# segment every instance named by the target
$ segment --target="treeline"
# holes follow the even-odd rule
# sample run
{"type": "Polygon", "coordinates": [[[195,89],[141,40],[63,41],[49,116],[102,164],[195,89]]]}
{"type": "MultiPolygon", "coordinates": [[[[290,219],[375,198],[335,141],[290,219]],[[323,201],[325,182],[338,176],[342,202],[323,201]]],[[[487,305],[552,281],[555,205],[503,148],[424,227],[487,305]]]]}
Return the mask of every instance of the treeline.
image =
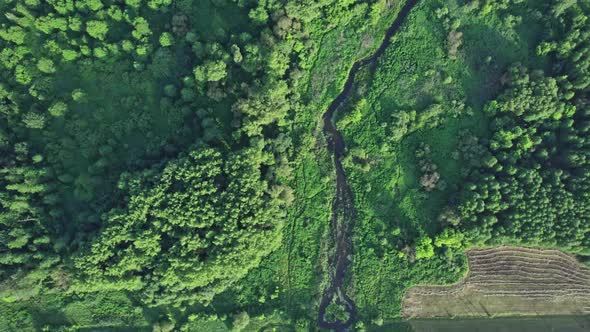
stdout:
{"type": "Polygon", "coordinates": [[[491,120],[491,139],[478,139],[466,131],[459,152],[466,165],[467,181],[454,201],[439,217],[445,229],[434,240],[434,246],[456,248],[473,245],[489,245],[509,243],[558,247],[573,253],[588,255],[590,246],[589,157],[590,147],[588,139],[590,127],[590,111],[588,107],[588,53],[590,49],[587,40],[588,32],[588,7],[574,2],[555,2],[546,6],[553,16],[545,19],[552,38],[539,44],[537,54],[549,57],[553,67],[546,73],[539,70],[530,70],[520,65],[513,66],[504,77],[505,88],[497,98],[486,105],[485,110],[491,120]]]}

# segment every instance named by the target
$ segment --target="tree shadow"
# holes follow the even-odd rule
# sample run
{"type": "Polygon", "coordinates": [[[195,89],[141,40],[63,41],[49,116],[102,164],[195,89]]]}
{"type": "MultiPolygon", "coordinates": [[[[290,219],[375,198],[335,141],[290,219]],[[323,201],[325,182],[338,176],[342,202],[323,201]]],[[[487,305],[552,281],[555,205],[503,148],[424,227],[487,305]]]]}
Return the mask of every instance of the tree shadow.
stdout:
{"type": "Polygon", "coordinates": [[[463,31],[463,52],[464,60],[470,70],[471,76],[463,81],[462,86],[466,93],[468,103],[479,109],[483,104],[497,95],[501,88],[501,77],[511,65],[526,57],[526,44],[523,46],[501,34],[499,31],[483,24],[473,24],[465,27],[463,31]]]}
{"type": "Polygon", "coordinates": [[[38,331],[42,331],[45,326],[69,326],[70,322],[62,311],[54,308],[43,309],[41,308],[35,307],[30,309],[31,314],[34,327],[38,331]]]}

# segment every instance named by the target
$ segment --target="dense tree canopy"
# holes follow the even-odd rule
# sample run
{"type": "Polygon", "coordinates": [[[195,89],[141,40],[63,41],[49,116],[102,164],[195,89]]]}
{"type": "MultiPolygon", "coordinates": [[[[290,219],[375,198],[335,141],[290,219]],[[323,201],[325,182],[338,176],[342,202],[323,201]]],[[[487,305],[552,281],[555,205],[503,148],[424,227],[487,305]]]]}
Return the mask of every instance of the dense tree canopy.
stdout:
{"type": "MultiPolygon", "coordinates": [[[[588,27],[584,11],[587,7],[577,5],[573,2],[557,2],[551,5],[553,17],[546,17],[545,22],[560,39],[541,42],[536,50],[537,54],[552,57],[554,64],[549,73],[538,70],[530,70],[521,65],[513,66],[503,78],[506,83],[504,90],[497,98],[486,105],[485,110],[491,120],[491,136],[489,140],[471,140],[461,148],[462,157],[471,164],[467,181],[460,194],[455,224],[467,236],[462,240],[465,244],[504,243],[509,242],[557,247],[576,253],[587,254],[590,241],[590,207],[587,193],[589,164],[587,139],[589,127],[588,99],[584,57],[589,47],[582,36],[588,27]]],[[[446,231],[440,237],[447,238],[446,231]]]]}
{"type": "MultiPolygon", "coordinates": [[[[293,109],[288,98],[294,81],[285,75],[290,66],[297,67],[295,45],[305,38],[300,26],[283,25],[280,35],[272,32],[273,24],[286,14],[273,0],[256,6],[261,12],[278,11],[275,18],[252,27],[248,13],[253,5],[226,1],[200,2],[144,1],[2,1],[0,9],[5,14],[0,20],[0,137],[2,184],[0,191],[2,252],[0,282],[50,268],[64,270],[79,292],[102,290],[141,290],[142,299],[151,304],[192,298],[206,303],[257,265],[279,245],[284,213],[278,206],[292,201],[292,190],[281,182],[289,178],[290,137],[285,136],[288,112],[293,109]],[[214,20],[216,28],[205,26],[186,14],[192,11],[223,13],[222,8],[236,15],[230,19],[218,13],[214,20]],[[152,218],[163,218],[156,225],[152,218]]],[[[50,277],[44,272],[38,272],[39,281],[50,277]]]]}
{"type": "Polygon", "coordinates": [[[281,218],[278,212],[279,202],[271,199],[266,183],[259,180],[261,175],[256,163],[250,156],[258,152],[249,150],[226,159],[214,149],[200,148],[167,164],[160,172],[157,168],[143,171],[135,175],[124,175],[118,187],[129,192],[128,206],[125,210],[115,209],[106,214],[105,228],[88,253],[84,253],[76,262],[76,266],[87,277],[79,287],[86,291],[90,288],[96,290],[108,288],[132,290],[142,290],[150,301],[160,302],[177,300],[181,298],[193,298],[203,301],[210,301],[214,295],[224,290],[232,283],[241,278],[280,243],[281,218]]]}
{"type": "Polygon", "coordinates": [[[461,227],[469,230],[468,235],[477,243],[488,241],[501,242],[512,239],[530,244],[561,247],[578,252],[584,251],[589,241],[587,222],[587,197],[578,194],[581,184],[586,182],[582,163],[572,162],[577,159],[577,149],[571,144],[581,139],[575,128],[576,108],[564,97],[568,92],[559,88],[557,80],[546,77],[541,73],[528,73],[523,67],[515,67],[511,70],[509,87],[497,99],[486,106],[486,110],[492,117],[493,135],[479,156],[480,167],[472,172],[469,183],[462,193],[459,215],[461,227]]]}
{"type": "MultiPolygon", "coordinates": [[[[381,50],[382,38],[407,1],[375,0],[0,0],[0,316],[0,330],[114,329],[122,327],[143,331],[150,324],[154,331],[315,330],[320,294],[332,280],[334,240],[344,233],[332,221],[334,199],[344,178],[352,191],[345,204],[351,211],[351,255],[342,288],[358,306],[357,330],[398,316],[405,289],[419,283],[455,283],[468,269],[463,251],[471,247],[511,244],[560,248],[590,262],[590,5],[588,0],[517,0],[419,1],[381,50]],[[343,139],[342,174],[336,175],[330,142],[334,133],[322,134],[326,124],[322,115],[333,101],[342,101],[332,120],[343,139]],[[346,84],[351,68],[356,68],[351,83],[346,84]]],[[[335,300],[325,308],[330,321],[348,320],[350,313],[335,300]]]]}

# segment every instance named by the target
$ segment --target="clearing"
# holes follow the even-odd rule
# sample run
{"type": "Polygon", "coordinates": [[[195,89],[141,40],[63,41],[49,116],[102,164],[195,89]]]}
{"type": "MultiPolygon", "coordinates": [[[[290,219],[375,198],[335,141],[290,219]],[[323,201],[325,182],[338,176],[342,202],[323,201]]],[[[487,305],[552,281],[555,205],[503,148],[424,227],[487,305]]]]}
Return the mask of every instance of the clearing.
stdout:
{"type": "Polygon", "coordinates": [[[590,313],[590,269],[579,264],[574,257],[558,250],[535,248],[511,247],[501,247],[497,248],[477,248],[467,251],[470,269],[466,278],[454,286],[417,286],[409,289],[404,298],[402,316],[408,318],[463,317],[502,316],[571,315],[582,315],[590,313]]]}

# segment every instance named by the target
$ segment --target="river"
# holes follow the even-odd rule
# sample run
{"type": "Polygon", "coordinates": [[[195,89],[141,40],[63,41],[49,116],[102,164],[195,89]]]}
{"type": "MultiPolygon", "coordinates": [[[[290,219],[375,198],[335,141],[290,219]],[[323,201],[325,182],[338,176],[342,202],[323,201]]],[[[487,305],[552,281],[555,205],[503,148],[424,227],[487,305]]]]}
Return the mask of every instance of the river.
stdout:
{"type": "Polygon", "coordinates": [[[357,318],[357,312],[354,300],[347,295],[344,282],[348,268],[352,260],[353,249],[351,236],[356,214],[352,192],[347,182],[346,176],[341,162],[341,158],[345,150],[345,142],[334,122],[334,115],[352,93],[355,76],[359,69],[369,64],[374,65],[391,43],[391,39],[398,31],[413,7],[417,4],[418,0],[407,0],[397,17],[387,30],[382,42],[373,54],[354,63],[348,74],[347,79],[341,92],[332,102],[324,113],[323,118],[324,125],[323,129],[327,142],[327,147],[332,154],[336,176],[336,192],[332,207],[331,231],[334,248],[328,259],[330,282],[322,295],[319,308],[318,319],[318,327],[339,331],[343,331],[353,325],[357,318]],[[326,308],[333,302],[341,306],[347,313],[348,318],[345,320],[325,321],[326,308]]]}

